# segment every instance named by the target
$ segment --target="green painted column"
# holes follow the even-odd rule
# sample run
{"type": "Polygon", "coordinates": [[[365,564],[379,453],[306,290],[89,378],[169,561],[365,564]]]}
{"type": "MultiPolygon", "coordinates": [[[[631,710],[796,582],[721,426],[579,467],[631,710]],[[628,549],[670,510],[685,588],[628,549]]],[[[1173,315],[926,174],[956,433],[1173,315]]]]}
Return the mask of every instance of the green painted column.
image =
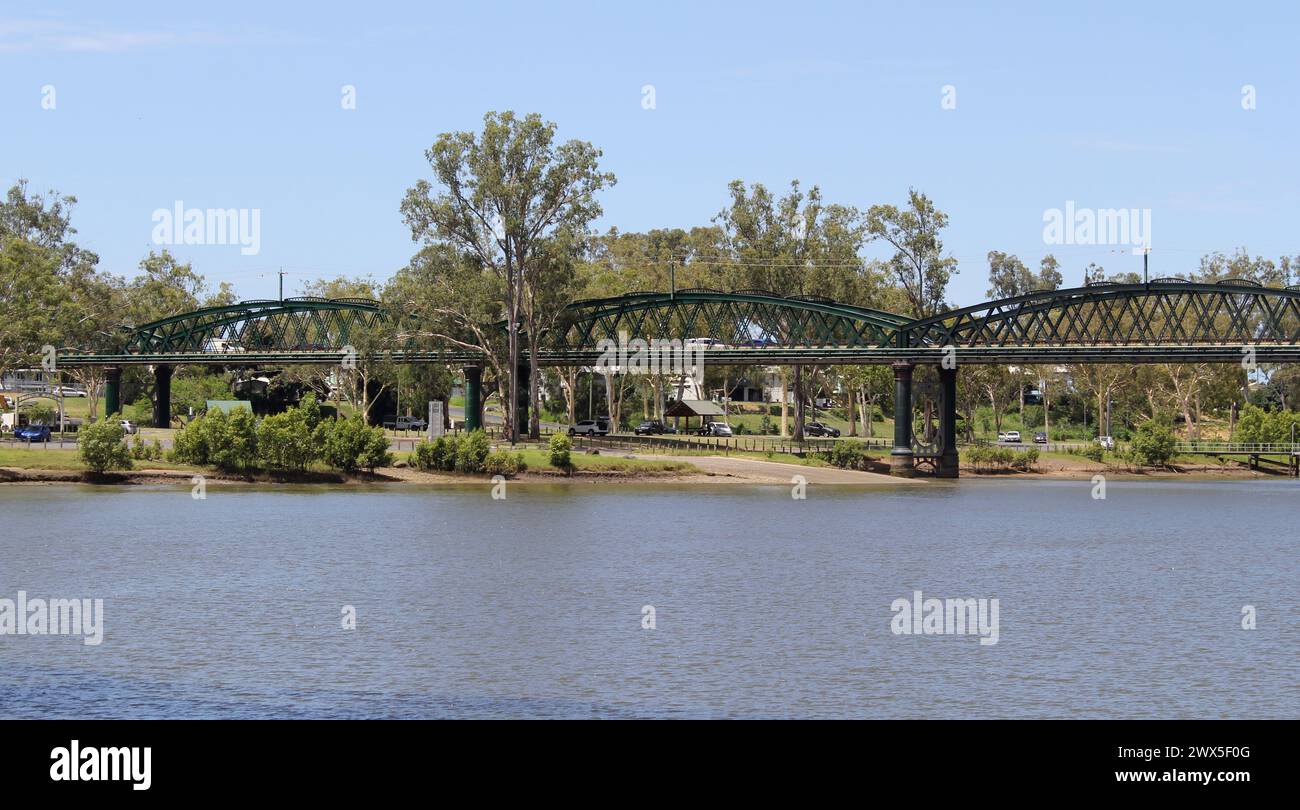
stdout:
{"type": "Polygon", "coordinates": [[[481,394],[482,368],[478,366],[467,366],[463,368],[465,382],[464,415],[465,431],[470,431],[482,428],[482,403],[481,394]]]}
{"type": "Polygon", "coordinates": [[[941,454],[937,477],[952,478],[959,478],[959,461],[956,426],[957,418],[957,377],[958,371],[955,367],[950,369],[940,367],[939,374],[941,389],[940,432],[941,440],[941,454]]]}
{"type": "Polygon", "coordinates": [[[155,380],[155,391],[153,421],[156,428],[170,428],[170,390],[173,368],[168,365],[159,365],[154,368],[155,380]]]}
{"type": "Polygon", "coordinates": [[[897,362],[892,365],[895,377],[894,444],[890,458],[890,473],[902,477],[911,477],[914,473],[914,454],[911,443],[912,435],[912,406],[911,395],[913,364],[905,362],[897,362]]]}
{"type": "Polygon", "coordinates": [[[122,369],[118,368],[107,368],[104,390],[104,414],[105,418],[121,413],[120,390],[122,369]]]}

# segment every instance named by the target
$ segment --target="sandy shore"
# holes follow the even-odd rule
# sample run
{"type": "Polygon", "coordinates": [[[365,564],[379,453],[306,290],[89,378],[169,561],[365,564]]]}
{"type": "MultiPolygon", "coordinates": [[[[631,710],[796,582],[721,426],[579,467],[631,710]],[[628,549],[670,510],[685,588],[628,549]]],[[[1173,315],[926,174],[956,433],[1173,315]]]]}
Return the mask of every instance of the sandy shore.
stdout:
{"type": "MultiPolygon", "coordinates": [[[[906,479],[875,472],[856,471],[730,456],[673,456],[620,453],[614,455],[630,458],[686,462],[694,466],[695,471],[673,472],[608,470],[575,471],[571,477],[555,471],[528,471],[512,479],[510,483],[536,483],[611,484],[624,483],[793,484],[798,475],[808,484],[890,486],[923,486],[929,476],[906,479]]],[[[1254,471],[1242,465],[1209,464],[1184,466],[1167,470],[1139,470],[1122,466],[1110,466],[1080,458],[1076,460],[1042,459],[1033,472],[979,472],[963,464],[961,474],[964,480],[996,480],[1041,479],[1088,480],[1097,475],[1144,480],[1232,480],[1277,479],[1284,475],[1254,471]]],[[[490,483],[486,477],[400,467],[379,469],[374,475],[315,472],[301,474],[240,476],[207,471],[201,473],[207,485],[252,486],[272,484],[323,484],[349,486],[380,484],[463,485],[490,483]]],[[[192,485],[196,471],[145,468],[90,477],[76,470],[44,470],[0,467],[0,484],[29,485],[64,483],[86,483],[132,485],[192,485]]]]}

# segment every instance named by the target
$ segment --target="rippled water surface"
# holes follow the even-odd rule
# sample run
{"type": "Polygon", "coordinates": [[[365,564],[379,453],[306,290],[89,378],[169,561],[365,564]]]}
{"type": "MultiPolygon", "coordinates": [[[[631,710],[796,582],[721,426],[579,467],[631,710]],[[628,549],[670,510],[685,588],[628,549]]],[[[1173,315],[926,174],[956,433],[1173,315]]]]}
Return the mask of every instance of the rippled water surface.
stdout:
{"type": "Polygon", "coordinates": [[[873,490],[810,486],[808,500],[793,501],[786,487],[511,486],[507,500],[492,501],[488,488],[216,489],[196,502],[187,488],[0,487],[0,596],[103,598],[106,632],[98,648],[69,637],[0,635],[0,717],[672,717],[849,716],[876,717],[1300,717],[1300,486],[1293,482],[1111,482],[1106,501],[1093,500],[1091,482],[964,481],[873,490]],[[903,636],[890,632],[891,602],[920,588],[928,597],[999,598],[999,642],[983,647],[975,636],[903,636]],[[1244,605],[1256,606],[1258,629],[1240,628],[1244,605]],[[340,627],[345,604],[356,607],[356,630],[340,627]],[[655,606],[656,629],[641,628],[645,605],[655,606]]]}

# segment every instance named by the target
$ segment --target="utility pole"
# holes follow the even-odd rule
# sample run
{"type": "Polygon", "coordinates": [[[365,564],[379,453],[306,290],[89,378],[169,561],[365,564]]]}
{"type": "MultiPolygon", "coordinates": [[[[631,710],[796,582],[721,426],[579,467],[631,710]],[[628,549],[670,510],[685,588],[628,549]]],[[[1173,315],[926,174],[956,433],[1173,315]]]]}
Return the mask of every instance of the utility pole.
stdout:
{"type": "Polygon", "coordinates": [[[285,272],[281,267],[278,271],[279,283],[279,299],[282,303],[284,299],[283,290],[283,283],[285,272]]]}
{"type": "Polygon", "coordinates": [[[1143,257],[1143,284],[1150,284],[1149,275],[1149,254],[1152,250],[1149,244],[1139,248],[1134,248],[1133,252],[1136,253],[1140,252],[1143,257]]]}

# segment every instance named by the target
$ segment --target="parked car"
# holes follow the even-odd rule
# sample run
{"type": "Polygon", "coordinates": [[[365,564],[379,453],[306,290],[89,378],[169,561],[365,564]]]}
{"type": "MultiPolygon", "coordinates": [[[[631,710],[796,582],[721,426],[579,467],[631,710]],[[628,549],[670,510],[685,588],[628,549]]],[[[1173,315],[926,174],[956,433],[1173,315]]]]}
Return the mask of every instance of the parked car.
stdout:
{"type": "Polygon", "coordinates": [[[569,427],[568,432],[569,436],[580,435],[598,435],[602,436],[607,435],[610,431],[610,423],[605,420],[598,419],[596,420],[582,420],[569,427]]]}
{"type": "Polygon", "coordinates": [[[819,397],[814,399],[814,405],[816,408],[825,410],[834,407],[834,403],[832,399],[827,397],[819,397]]]}
{"type": "Polygon", "coordinates": [[[838,429],[818,421],[805,423],[804,431],[806,435],[837,438],[841,435],[838,429]]]}
{"type": "Polygon", "coordinates": [[[997,435],[997,442],[1005,442],[1007,439],[1007,433],[1004,431],[1000,431],[997,435]]]}
{"type": "Polygon", "coordinates": [[[733,434],[732,428],[727,424],[720,422],[710,422],[705,424],[697,431],[697,435],[704,436],[731,437],[733,434]]]}
{"type": "Polygon", "coordinates": [[[1033,442],[1037,444],[1045,444],[1048,442],[1048,438],[1047,433],[1039,431],[1035,433],[1033,438],[1033,442]]]}
{"type": "Polygon", "coordinates": [[[1101,436],[1098,440],[1101,447],[1105,450],[1109,450],[1113,451],[1115,448],[1115,441],[1113,437],[1109,436],[1101,436]]]}
{"type": "Polygon", "coordinates": [[[62,386],[59,390],[64,397],[87,397],[88,395],[85,389],[69,386],[62,386]]]}
{"type": "Polygon", "coordinates": [[[1005,441],[1009,443],[1019,443],[1022,441],[1020,431],[1006,431],[1005,441]]]}
{"type": "Polygon", "coordinates": [[[640,423],[634,429],[634,434],[639,435],[662,435],[666,433],[675,432],[672,428],[665,425],[661,422],[657,420],[648,420],[640,423]]]}
{"type": "Polygon", "coordinates": [[[120,424],[125,434],[138,434],[138,428],[137,424],[129,420],[120,420],[120,424]]]}
{"type": "Polygon", "coordinates": [[[384,418],[383,427],[395,430],[424,430],[427,426],[427,421],[422,418],[413,416],[390,416],[384,418]]]}
{"type": "Polygon", "coordinates": [[[39,424],[22,426],[18,427],[14,432],[15,438],[31,442],[49,442],[51,439],[51,430],[49,426],[39,424]]]}

